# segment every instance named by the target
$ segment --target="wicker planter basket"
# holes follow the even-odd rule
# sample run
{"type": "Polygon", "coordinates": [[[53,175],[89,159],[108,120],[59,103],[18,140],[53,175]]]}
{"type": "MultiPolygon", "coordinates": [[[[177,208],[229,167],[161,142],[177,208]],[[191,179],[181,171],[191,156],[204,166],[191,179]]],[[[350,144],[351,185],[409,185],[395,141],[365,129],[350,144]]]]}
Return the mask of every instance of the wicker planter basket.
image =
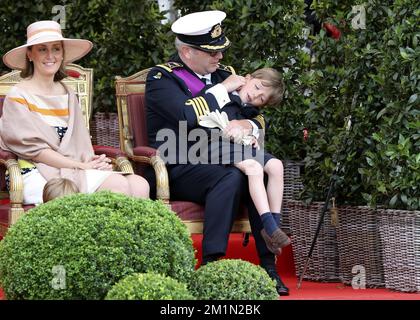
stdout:
{"type": "Polygon", "coordinates": [[[339,267],[341,280],[344,284],[351,285],[353,277],[360,273],[360,269],[356,268],[353,274],[353,268],[357,266],[363,267],[365,272],[365,283],[366,287],[384,287],[385,285],[381,242],[380,238],[377,211],[368,207],[356,206],[347,206],[338,208],[339,223],[337,229],[337,240],[339,255],[339,267]]]}
{"type": "Polygon", "coordinates": [[[420,211],[389,210],[378,210],[380,235],[383,247],[384,259],[385,286],[390,289],[407,292],[420,292],[420,211]]]}
{"type": "MultiPolygon", "coordinates": [[[[301,175],[301,170],[303,166],[303,162],[293,161],[287,160],[283,161],[284,169],[284,184],[283,203],[287,202],[285,201],[296,199],[303,188],[302,180],[301,175]]],[[[288,206],[283,205],[282,212],[282,228],[286,233],[291,234],[290,219],[290,214],[288,206]]]]}
{"type": "MultiPolygon", "coordinates": [[[[290,200],[285,202],[289,210],[292,235],[292,242],[294,259],[296,271],[296,274],[299,278],[302,271],[317,227],[318,221],[324,203],[318,202],[312,203],[309,207],[300,201],[290,200]]],[[[331,225],[330,213],[326,212],[325,219],[319,235],[307,269],[305,273],[304,279],[309,280],[325,282],[339,282],[339,273],[338,252],[335,227],[331,225]]]]}
{"type": "Polygon", "coordinates": [[[90,133],[92,137],[92,143],[95,145],[111,146],[114,147],[119,148],[119,130],[118,117],[117,113],[101,113],[99,112],[94,115],[93,119],[90,124],[90,133]]]}

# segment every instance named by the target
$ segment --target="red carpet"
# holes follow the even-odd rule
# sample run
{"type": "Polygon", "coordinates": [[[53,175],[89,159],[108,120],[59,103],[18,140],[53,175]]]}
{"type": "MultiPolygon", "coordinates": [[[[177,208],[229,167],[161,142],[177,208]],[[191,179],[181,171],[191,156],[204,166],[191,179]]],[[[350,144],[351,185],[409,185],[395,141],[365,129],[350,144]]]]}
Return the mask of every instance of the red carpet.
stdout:
{"type": "Polygon", "coordinates": [[[412,293],[405,293],[393,291],[386,289],[363,289],[355,290],[350,286],[346,286],[341,283],[321,283],[317,282],[303,281],[300,289],[297,289],[297,283],[298,281],[296,277],[281,277],[290,290],[290,296],[286,297],[281,297],[282,300],[420,300],[420,294],[412,293]]]}
{"type": "MultiPolygon", "coordinates": [[[[243,241],[243,234],[231,234],[230,236],[228,248],[226,255],[226,258],[231,259],[240,259],[252,262],[253,263],[258,264],[259,259],[255,248],[255,244],[254,240],[252,236],[250,236],[248,245],[245,247],[242,245],[243,241]]],[[[293,261],[293,255],[291,250],[291,246],[287,246],[289,247],[284,248],[283,253],[277,260],[277,267],[280,274],[283,275],[292,277],[295,275],[295,271],[293,261]]],[[[201,245],[202,235],[192,235],[194,246],[197,251],[196,256],[198,260],[198,267],[201,262],[201,258],[202,254],[201,249],[201,245]]]]}
{"type": "MultiPolygon", "coordinates": [[[[292,246],[284,247],[282,255],[277,259],[277,269],[283,280],[290,290],[290,295],[285,297],[281,297],[281,300],[420,300],[420,294],[412,293],[405,293],[393,291],[386,289],[363,289],[355,290],[350,286],[346,286],[341,283],[324,283],[308,281],[303,281],[300,289],[296,289],[298,280],[296,276],[293,258],[292,246]]],[[[231,234],[226,258],[241,259],[249,261],[256,264],[258,263],[258,257],[255,248],[254,240],[250,236],[250,241],[247,247],[242,246],[242,234],[231,234]]],[[[194,246],[197,250],[197,259],[201,259],[201,235],[193,235],[194,246]]]]}

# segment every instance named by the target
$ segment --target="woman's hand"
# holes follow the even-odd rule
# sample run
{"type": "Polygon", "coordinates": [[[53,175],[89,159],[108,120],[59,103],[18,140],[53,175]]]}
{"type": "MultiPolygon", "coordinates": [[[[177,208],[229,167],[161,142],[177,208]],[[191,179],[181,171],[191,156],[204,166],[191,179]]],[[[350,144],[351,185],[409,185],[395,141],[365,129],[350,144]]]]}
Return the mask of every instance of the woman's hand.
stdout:
{"type": "Polygon", "coordinates": [[[245,86],[245,77],[237,75],[230,75],[229,77],[224,80],[221,84],[225,86],[226,89],[229,93],[240,89],[244,84],[245,86]]]}
{"type": "Polygon", "coordinates": [[[43,163],[50,166],[57,168],[65,168],[80,169],[84,170],[88,169],[107,170],[112,170],[111,159],[107,158],[105,154],[99,155],[94,155],[90,160],[86,162],[82,162],[68,158],[57,152],[51,149],[44,149],[35,157],[32,160],[36,162],[43,163]]]}
{"type": "Polygon", "coordinates": [[[100,154],[102,155],[94,155],[90,161],[85,163],[84,164],[84,168],[82,169],[92,169],[108,171],[112,171],[112,168],[111,159],[107,158],[105,154],[100,154]]]}

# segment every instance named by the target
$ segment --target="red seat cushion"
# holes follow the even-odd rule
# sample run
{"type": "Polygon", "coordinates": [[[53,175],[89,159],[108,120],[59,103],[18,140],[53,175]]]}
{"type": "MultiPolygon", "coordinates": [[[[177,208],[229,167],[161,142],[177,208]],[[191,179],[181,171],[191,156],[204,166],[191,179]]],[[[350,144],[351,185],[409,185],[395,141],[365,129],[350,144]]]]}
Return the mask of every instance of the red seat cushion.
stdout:
{"type": "MultiPolygon", "coordinates": [[[[173,211],[177,213],[178,217],[182,220],[187,221],[204,221],[204,207],[196,203],[185,201],[171,201],[170,203],[173,211]]],[[[235,220],[242,219],[247,219],[247,211],[245,207],[242,207],[239,214],[235,220]]]]}

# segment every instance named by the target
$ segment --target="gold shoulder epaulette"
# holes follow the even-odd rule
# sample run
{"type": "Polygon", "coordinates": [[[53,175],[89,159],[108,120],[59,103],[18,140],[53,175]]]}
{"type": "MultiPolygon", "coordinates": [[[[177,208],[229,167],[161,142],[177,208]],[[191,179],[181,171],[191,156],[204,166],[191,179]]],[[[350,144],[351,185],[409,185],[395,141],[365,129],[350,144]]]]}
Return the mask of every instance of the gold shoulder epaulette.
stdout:
{"type": "Polygon", "coordinates": [[[228,66],[220,64],[219,65],[219,69],[226,71],[234,75],[236,75],[236,73],[233,67],[232,66],[228,66]]]}
{"type": "Polygon", "coordinates": [[[168,62],[164,64],[160,64],[156,66],[164,69],[169,72],[172,72],[172,69],[183,67],[184,66],[180,63],[174,62],[168,62]]]}

